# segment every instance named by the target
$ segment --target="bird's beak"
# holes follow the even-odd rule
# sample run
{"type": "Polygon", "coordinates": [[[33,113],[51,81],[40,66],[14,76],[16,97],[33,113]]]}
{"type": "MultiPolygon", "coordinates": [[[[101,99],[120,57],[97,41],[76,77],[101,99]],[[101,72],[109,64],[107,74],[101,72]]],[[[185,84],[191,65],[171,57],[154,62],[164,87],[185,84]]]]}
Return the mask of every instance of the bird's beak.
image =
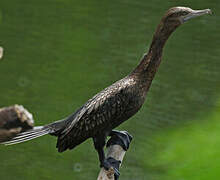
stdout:
{"type": "Polygon", "coordinates": [[[205,9],[203,10],[192,10],[192,12],[183,17],[183,22],[185,22],[189,20],[190,19],[200,16],[207,14],[212,14],[212,11],[209,9],[205,9]]]}

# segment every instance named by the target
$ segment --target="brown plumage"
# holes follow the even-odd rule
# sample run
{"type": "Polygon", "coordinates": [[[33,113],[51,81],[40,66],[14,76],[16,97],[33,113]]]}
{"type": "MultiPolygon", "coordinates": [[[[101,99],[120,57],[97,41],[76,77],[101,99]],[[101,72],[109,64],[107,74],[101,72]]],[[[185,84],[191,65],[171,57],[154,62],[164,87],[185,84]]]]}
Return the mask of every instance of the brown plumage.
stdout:
{"type": "Polygon", "coordinates": [[[58,136],[57,147],[59,152],[63,152],[67,149],[72,149],[83,142],[90,137],[93,138],[95,147],[99,154],[99,158],[102,165],[105,166],[104,161],[104,155],[103,148],[105,144],[105,139],[113,129],[138,112],[144,102],[152,81],[161,61],[162,52],[166,41],[173,31],[179,26],[188,20],[194,17],[210,13],[209,9],[197,11],[183,7],[175,7],[168,10],[160,22],[155,33],[148,53],[144,55],[139,65],[126,77],[116,82],[99,93],[89,100],[73,114],[65,119],[41,127],[37,127],[33,130],[25,133],[21,133],[10,141],[5,143],[6,145],[18,143],[38,137],[47,134],[58,136]]]}

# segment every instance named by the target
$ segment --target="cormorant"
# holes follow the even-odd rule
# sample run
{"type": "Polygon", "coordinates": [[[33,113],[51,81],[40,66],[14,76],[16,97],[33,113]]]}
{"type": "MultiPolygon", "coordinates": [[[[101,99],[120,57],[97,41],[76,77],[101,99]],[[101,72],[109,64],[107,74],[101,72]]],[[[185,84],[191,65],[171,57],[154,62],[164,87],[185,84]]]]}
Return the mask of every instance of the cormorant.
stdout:
{"type": "Polygon", "coordinates": [[[211,13],[211,9],[195,10],[185,7],[174,7],[169,9],[162,18],[156,30],[150,47],[148,53],[144,55],[139,64],[130,74],[100,92],[90,99],[74,113],[65,119],[43,126],[37,126],[32,130],[18,134],[18,135],[9,141],[2,143],[8,145],[19,143],[39,137],[48,134],[53,135],[58,137],[57,144],[58,151],[62,152],[68,149],[72,149],[89,138],[93,138],[94,146],[98,153],[101,166],[107,169],[111,166],[105,158],[104,149],[106,138],[109,135],[113,132],[112,130],[138,112],[145,100],[146,96],[156,72],[160,64],[164,45],[169,37],[175,29],[190,19],[202,15],[211,13]]]}

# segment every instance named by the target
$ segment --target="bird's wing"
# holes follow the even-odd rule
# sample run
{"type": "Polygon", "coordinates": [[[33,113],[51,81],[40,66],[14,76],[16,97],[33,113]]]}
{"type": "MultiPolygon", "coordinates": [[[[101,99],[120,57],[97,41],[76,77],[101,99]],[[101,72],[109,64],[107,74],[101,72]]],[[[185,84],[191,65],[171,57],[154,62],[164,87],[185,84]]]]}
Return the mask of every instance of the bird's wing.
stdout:
{"type": "Polygon", "coordinates": [[[124,111],[128,103],[126,90],[127,88],[126,86],[122,86],[115,84],[117,85],[113,85],[99,93],[91,99],[74,114],[74,120],[72,120],[71,124],[61,132],[61,138],[67,135],[68,134],[72,131],[72,135],[77,136],[82,133],[86,134],[91,134],[91,132],[95,132],[97,128],[103,127],[101,128],[111,125],[112,121],[113,120],[117,117],[119,117],[124,111]]]}

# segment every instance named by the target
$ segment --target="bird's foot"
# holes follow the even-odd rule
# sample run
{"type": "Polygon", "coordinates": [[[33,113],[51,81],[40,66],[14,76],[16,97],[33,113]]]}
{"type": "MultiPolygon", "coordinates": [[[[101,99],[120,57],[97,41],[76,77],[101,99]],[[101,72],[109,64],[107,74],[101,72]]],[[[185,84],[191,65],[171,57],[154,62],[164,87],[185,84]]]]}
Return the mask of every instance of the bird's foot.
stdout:
{"type": "Polygon", "coordinates": [[[113,168],[114,172],[114,174],[115,180],[119,180],[118,179],[120,175],[119,168],[121,161],[119,161],[111,157],[110,157],[106,159],[103,159],[105,160],[101,163],[100,167],[102,167],[106,170],[110,170],[108,169],[113,168]]]}
{"type": "Polygon", "coordinates": [[[117,144],[121,146],[125,151],[127,151],[129,147],[129,145],[132,139],[132,136],[126,131],[122,131],[112,130],[110,134],[108,135],[111,136],[111,137],[107,143],[107,147],[111,145],[113,145],[117,144]]]}

